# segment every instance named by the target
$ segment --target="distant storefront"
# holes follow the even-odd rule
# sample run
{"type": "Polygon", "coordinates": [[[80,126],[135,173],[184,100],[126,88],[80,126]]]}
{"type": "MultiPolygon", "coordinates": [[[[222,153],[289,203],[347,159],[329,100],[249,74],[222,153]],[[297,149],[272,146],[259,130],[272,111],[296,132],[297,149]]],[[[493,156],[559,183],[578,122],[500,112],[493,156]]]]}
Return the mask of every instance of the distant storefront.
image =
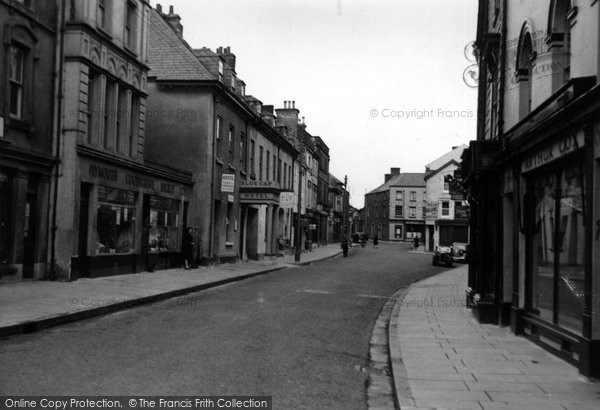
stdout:
{"type": "Polygon", "coordinates": [[[136,272],[170,267],[181,263],[181,239],[186,223],[188,200],[191,190],[191,182],[188,176],[167,173],[163,169],[137,164],[130,168],[104,163],[89,159],[81,159],[81,168],[79,214],[78,251],[72,262],[74,277],[92,277],[136,272]]]}

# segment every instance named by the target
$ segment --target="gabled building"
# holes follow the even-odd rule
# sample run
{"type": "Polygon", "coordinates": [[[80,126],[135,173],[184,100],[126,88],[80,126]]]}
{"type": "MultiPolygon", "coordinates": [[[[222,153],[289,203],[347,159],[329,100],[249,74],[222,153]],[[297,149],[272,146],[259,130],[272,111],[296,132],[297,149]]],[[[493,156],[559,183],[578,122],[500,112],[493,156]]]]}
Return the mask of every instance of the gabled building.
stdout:
{"type": "Polygon", "coordinates": [[[426,250],[433,251],[439,246],[450,247],[454,242],[469,243],[469,228],[468,209],[465,200],[452,195],[451,189],[451,180],[461,161],[461,155],[467,146],[461,144],[439,158],[427,164],[424,178],[426,183],[425,216],[426,229],[424,242],[426,250]]]}
{"type": "Polygon", "coordinates": [[[0,1],[0,21],[2,45],[0,49],[0,167],[0,282],[13,282],[25,279],[40,279],[48,276],[47,258],[51,252],[48,242],[49,234],[49,205],[52,200],[56,171],[55,114],[56,102],[55,77],[55,58],[60,21],[57,1],[0,1]]]}
{"type": "Polygon", "coordinates": [[[424,214],[423,209],[425,193],[424,173],[401,173],[399,168],[391,168],[390,173],[385,175],[384,184],[366,194],[364,212],[365,223],[364,230],[371,238],[377,235],[380,240],[403,241],[412,240],[416,237],[421,239],[424,235],[424,214]]]}
{"type": "Polygon", "coordinates": [[[349,194],[344,185],[344,183],[331,174],[329,174],[328,203],[328,207],[330,214],[328,225],[328,233],[327,242],[342,242],[345,228],[350,232],[349,226],[344,227],[344,217],[348,222],[348,215],[347,215],[349,204],[349,194]]]}
{"type": "Polygon", "coordinates": [[[600,259],[598,225],[600,218],[600,87],[598,80],[600,73],[599,2],[551,0],[532,2],[480,0],[476,43],[479,72],[477,138],[464,153],[461,169],[461,180],[470,198],[472,242],[469,270],[470,301],[480,322],[508,324],[516,334],[520,334],[576,365],[584,376],[600,377],[600,259]]]}

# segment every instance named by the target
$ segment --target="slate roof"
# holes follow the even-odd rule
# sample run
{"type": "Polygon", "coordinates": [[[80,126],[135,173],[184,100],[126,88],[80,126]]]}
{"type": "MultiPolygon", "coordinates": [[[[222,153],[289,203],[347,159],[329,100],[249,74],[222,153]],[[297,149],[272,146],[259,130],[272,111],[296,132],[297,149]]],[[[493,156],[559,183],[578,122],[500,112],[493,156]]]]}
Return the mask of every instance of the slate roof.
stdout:
{"type": "Polygon", "coordinates": [[[148,75],[150,77],[154,77],[158,80],[173,80],[204,81],[217,80],[200,62],[196,57],[187,43],[176,34],[171,27],[155,9],[151,9],[148,51],[148,64],[150,68],[148,75]]]}
{"type": "Polygon", "coordinates": [[[424,178],[426,174],[422,173],[400,173],[402,174],[395,175],[389,180],[385,183],[371,191],[367,193],[367,195],[382,192],[388,191],[392,187],[424,187],[426,186],[424,178]]]}

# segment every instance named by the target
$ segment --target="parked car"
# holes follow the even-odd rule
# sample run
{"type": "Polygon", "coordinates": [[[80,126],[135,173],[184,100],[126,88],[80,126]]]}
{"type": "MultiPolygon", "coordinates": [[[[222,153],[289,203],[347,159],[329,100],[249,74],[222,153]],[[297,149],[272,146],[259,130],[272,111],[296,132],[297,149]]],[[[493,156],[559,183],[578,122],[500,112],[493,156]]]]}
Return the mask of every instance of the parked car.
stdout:
{"type": "Polygon", "coordinates": [[[466,243],[455,242],[452,246],[452,257],[453,261],[465,263],[468,262],[468,246],[470,246],[466,243]]]}
{"type": "Polygon", "coordinates": [[[368,239],[368,235],[366,233],[362,232],[358,232],[353,235],[353,242],[356,243],[361,243],[364,241],[365,243],[368,239]]]}
{"type": "Polygon", "coordinates": [[[438,246],[434,253],[432,261],[432,265],[442,264],[448,267],[453,267],[452,248],[450,247],[442,246],[438,246]]]}

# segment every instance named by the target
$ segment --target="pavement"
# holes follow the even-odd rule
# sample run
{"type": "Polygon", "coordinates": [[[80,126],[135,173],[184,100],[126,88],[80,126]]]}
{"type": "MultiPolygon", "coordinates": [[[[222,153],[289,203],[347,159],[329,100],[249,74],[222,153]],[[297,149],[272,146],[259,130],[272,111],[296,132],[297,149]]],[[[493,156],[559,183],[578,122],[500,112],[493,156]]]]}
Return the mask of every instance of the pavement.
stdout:
{"type": "Polygon", "coordinates": [[[389,330],[390,352],[398,403],[401,409],[461,408],[466,409],[600,409],[600,383],[589,380],[580,375],[575,367],[549,353],[523,337],[516,336],[507,328],[478,324],[465,302],[465,289],[467,285],[467,266],[464,265],[413,284],[400,295],[392,313],[389,330]]]}
{"type": "Polygon", "coordinates": [[[271,260],[241,262],[230,264],[222,264],[188,270],[182,269],[171,269],[96,278],[86,278],[71,282],[47,281],[32,281],[4,284],[0,285],[0,336],[31,332],[57,325],[117,311],[213,287],[280,270],[290,266],[308,264],[341,255],[340,244],[331,244],[326,246],[315,247],[309,252],[302,252],[300,262],[295,262],[293,253],[271,260]]]}

